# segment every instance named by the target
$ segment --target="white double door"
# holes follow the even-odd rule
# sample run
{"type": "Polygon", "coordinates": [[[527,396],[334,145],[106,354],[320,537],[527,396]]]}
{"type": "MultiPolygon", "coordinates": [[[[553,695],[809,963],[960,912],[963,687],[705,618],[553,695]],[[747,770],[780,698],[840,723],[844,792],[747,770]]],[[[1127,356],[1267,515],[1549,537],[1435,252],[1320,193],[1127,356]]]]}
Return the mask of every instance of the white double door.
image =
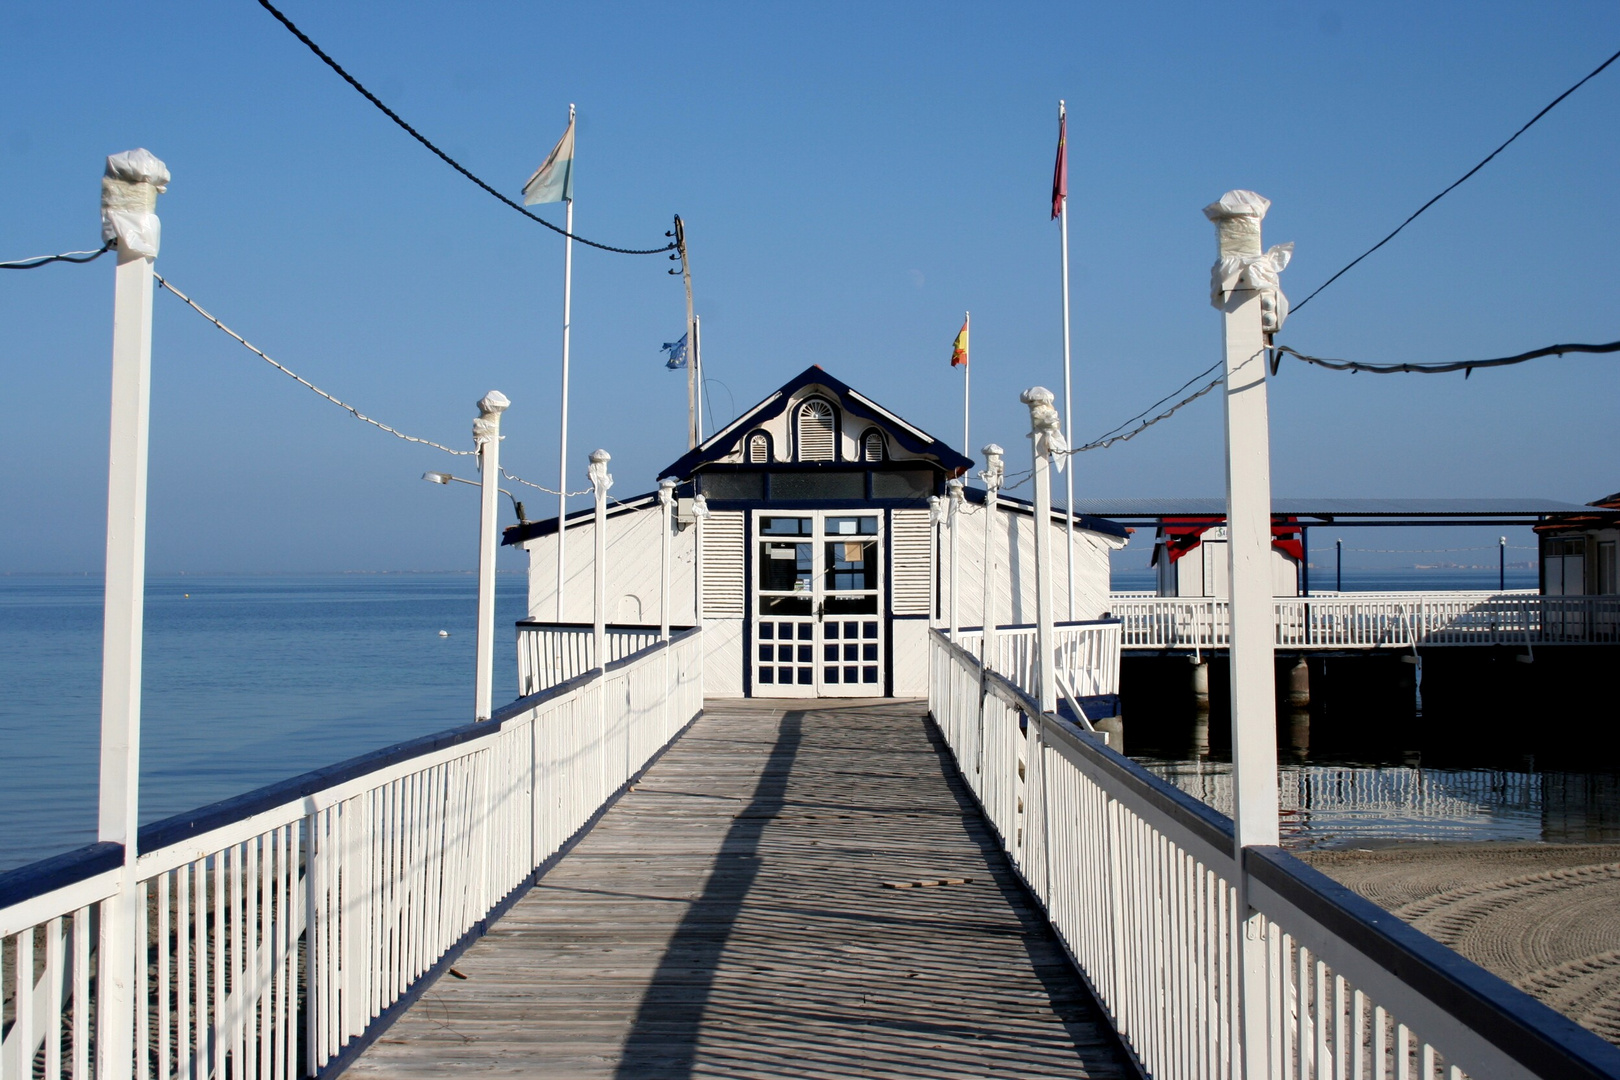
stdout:
{"type": "Polygon", "coordinates": [[[754,569],[751,600],[753,693],[757,696],[796,697],[882,696],[884,691],[883,542],[881,512],[837,511],[753,512],[754,569]]]}

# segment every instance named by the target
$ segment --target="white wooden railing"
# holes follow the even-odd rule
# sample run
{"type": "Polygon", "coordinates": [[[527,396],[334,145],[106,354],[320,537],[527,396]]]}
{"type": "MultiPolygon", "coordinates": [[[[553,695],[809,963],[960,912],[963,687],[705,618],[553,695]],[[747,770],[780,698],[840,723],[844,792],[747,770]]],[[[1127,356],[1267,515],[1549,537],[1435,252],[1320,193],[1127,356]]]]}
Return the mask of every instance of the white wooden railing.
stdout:
{"type": "MultiPolygon", "coordinates": [[[[525,620],[517,624],[519,691],[524,694],[536,693],[584,674],[595,667],[593,625],[586,623],[547,623],[525,620]]],[[[607,625],[605,636],[609,663],[620,660],[649,647],[659,640],[660,628],[656,626],[634,625],[607,625]]]]}
{"type": "MultiPolygon", "coordinates": [[[[1116,619],[1057,624],[1054,628],[1054,649],[1057,669],[1078,697],[1118,694],[1122,629],[1122,623],[1116,619]]],[[[989,666],[1018,685],[1035,686],[1035,626],[1021,624],[998,627],[993,638],[995,653],[989,666]]],[[[957,640],[964,648],[983,658],[983,629],[967,628],[958,631],[957,640]]]]}
{"type": "Polygon", "coordinates": [[[1146,1076],[1224,1080],[1243,1076],[1246,1051],[1255,1080],[1453,1080],[1458,1077],[1620,1077],[1619,1050],[1275,847],[1249,847],[1237,858],[1232,821],[1107,748],[1101,739],[1046,713],[1019,687],[980,666],[975,655],[932,631],[930,708],[962,774],[1005,850],[1146,1076]],[[1256,913],[1264,950],[1243,949],[1241,896],[1256,913]],[[1243,1015],[1240,970],[1246,951],[1253,962],[1246,977],[1265,991],[1247,996],[1265,1015],[1243,1015]]]}
{"type": "Polygon", "coordinates": [[[134,1077],[140,1080],[280,1080],[335,1073],[536,878],[542,869],[702,708],[700,631],[694,630],[500,710],[492,720],[409,742],[142,829],[133,868],[125,868],[123,847],[107,843],[0,876],[0,982],[6,987],[8,1028],[0,1052],[0,1079],[134,1077]],[[134,971],[115,971],[97,946],[117,919],[133,921],[134,971]],[[109,1033],[120,1025],[134,1037],[133,1061],[111,1059],[109,1033]],[[102,987],[133,982],[133,1006],[103,992],[102,987]]]}
{"type": "MultiPolygon", "coordinates": [[[[1620,596],[1544,596],[1533,593],[1434,593],[1348,593],[1326,596],[1276,598],[1274,605],[1277,646],[1293,649],[1366,649],[1383,647],[1590,644],[1620,643],[1620,596]]],[[[1227,648],[1230,640],[1230,602],[1223,598],[1168,597],[1116,594],[1110,598],[1110,614],[1124,623],[1123,647],[1130,649],[1190,649],[1227,648]]]]}

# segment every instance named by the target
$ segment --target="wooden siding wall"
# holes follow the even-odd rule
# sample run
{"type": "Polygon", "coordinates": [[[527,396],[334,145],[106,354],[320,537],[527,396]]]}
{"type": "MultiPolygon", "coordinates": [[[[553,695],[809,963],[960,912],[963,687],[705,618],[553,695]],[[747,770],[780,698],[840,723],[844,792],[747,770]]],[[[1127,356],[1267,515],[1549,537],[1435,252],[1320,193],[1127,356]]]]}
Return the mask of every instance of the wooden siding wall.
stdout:
{"type": "MultiPolygon", "coordinates": [[[[654,624],[659,623],[661,510],[655,507],[621,514],[608,518],[607,621],[654,624]]],[[[567,533],[568,570],[566,580],[564,622],[591,622],[594,566],[594,521],[571,523],[567,533]]],[[[529,617],[544,621],[555,621],[556,539],[554,534],[533,539],[524,545],[529,554],[529,617]]],[[[695,620],[693,601],[694,563],[694,529],[686,526],[672,537],[671,623],[690,626],[695,620]]]]}
{"type": "MultiPolygon", "coordinates": [[[[997,527],[997,549],[1004,566],[998,577],[997,618],[1000,623],[1032,623],[1035,618],[1035,587],[1034,520],[1030,515],[1000,511],[997,527]]],[[[1075,618],[1095,619],[1109,607],[1109,552],[1124,543],[1104,535],[1077,528],[1075,535],[1075,618]]],[[[982,578],[984,559],[983,507],[975,507],[958,518],[961,533],[959,619],[964,627],[982,624],[982,578]]],[[[1064,553],[1064,526],[1060,520],[1049,524],[1053,541],[1054,600],[1058,619],[1068,618],[1065,594],[1067,568],[1064,553]]],[[[941,548],[941,601],[948,606],[948,540],[941,548]]]]}

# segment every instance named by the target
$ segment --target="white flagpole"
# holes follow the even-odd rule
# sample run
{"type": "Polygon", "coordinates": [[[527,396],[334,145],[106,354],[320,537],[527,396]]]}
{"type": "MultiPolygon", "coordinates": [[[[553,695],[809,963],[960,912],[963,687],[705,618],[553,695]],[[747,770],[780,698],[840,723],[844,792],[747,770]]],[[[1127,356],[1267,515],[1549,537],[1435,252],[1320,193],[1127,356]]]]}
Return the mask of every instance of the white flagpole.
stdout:
{"type": "Polygon", "coordinates": [[[964,312],[964,325],[967,330],[968,346],[967,353],[964,357],[964,434],[962,446],[962,451],[964,455],[968,454],[971,444],[969,440],[970,375],[971,371],[971,341],[970,312],[964,312]]]}
{"type": "MultiPolygon", "coordinates": [[[[1068,231],[1067,226],[1067,195],[1065,191],[1060,207],[1062,303],[1063,321],[1064,400],[1063,420],[1069,445],[1074,446],[1071,364],[1071,338],[1068,231]]],[[[1067,617],[1071,622],[1075,619],[1074,558],[1074,490],[1075,464],[1072,460],[1066,474],[1066,569],[1067,617]]],[[[1060,129],[1067,133],[1063,123],[1066,113],[1065,102],[1060,99],[1060,129]]],[[[1067,156],[1066,137],[1062,153],[1067,156]]]]}
{"type": "MultiPolygon", "coordinates": [[[[565,549],[566,510],[568,463],[569,348],[570,344],[572,245],[574,202],[571,197],[565,200],[565,260],[564,305],[561,374],[561,407],[558,503],[556,601],[555,620],[560,623],[565,619],[564,599],[566,572],[565,549]]],[[[571,102],[569,127],[572,131],[575,118],[575,106],[571,102]]]]}
{"type": "Polygon", "coordinates": [[[703,439],[704,421],[703,403],[706,390],[703,383],[704,376],[701,359],[701,325],[700,317],[693,314],[692,337],[690,344],[690,359],[695,366],[697,383],[699,391],[696,402],[698,436],[700,443],[703,439]]]}

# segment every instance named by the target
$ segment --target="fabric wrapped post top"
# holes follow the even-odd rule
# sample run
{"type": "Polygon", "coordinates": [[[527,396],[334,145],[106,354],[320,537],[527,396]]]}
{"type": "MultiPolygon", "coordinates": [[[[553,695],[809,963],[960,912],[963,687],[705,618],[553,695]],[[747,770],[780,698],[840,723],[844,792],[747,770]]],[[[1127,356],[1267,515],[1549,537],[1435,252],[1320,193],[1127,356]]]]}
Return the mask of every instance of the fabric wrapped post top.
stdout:
{"type": "Polygon", "coordinates": [[[164,192],[170,180],[170,174],[164,163],[144,148],[108,156],[102,185],[101,208],[103,240],[115,244],[121,253],[155,258],[159,250],[161,235],[160,221],[155,212],[157,195],[164,192]]]}
{"type": "Polygon", "coordinates": [[[1211,303],[1218,309],[1224,305],[1227,293],[1238,288],[1250,288],[1262,293],[1262,330],[1271,334],[1280,329],[1288,314],[1288,302],[1280,287],[1280,274],[1290,261],[1294,247],[1292,242],[1274,246],[1262,253],[1260,225],[1270,205],[1270,200],[1254,192],[1240,189],[1228,192],[1218,201],[1204,208],[1205,216],[1216,224],[1219,247],[1218,259],[1212,270],[1211,303]]]}

